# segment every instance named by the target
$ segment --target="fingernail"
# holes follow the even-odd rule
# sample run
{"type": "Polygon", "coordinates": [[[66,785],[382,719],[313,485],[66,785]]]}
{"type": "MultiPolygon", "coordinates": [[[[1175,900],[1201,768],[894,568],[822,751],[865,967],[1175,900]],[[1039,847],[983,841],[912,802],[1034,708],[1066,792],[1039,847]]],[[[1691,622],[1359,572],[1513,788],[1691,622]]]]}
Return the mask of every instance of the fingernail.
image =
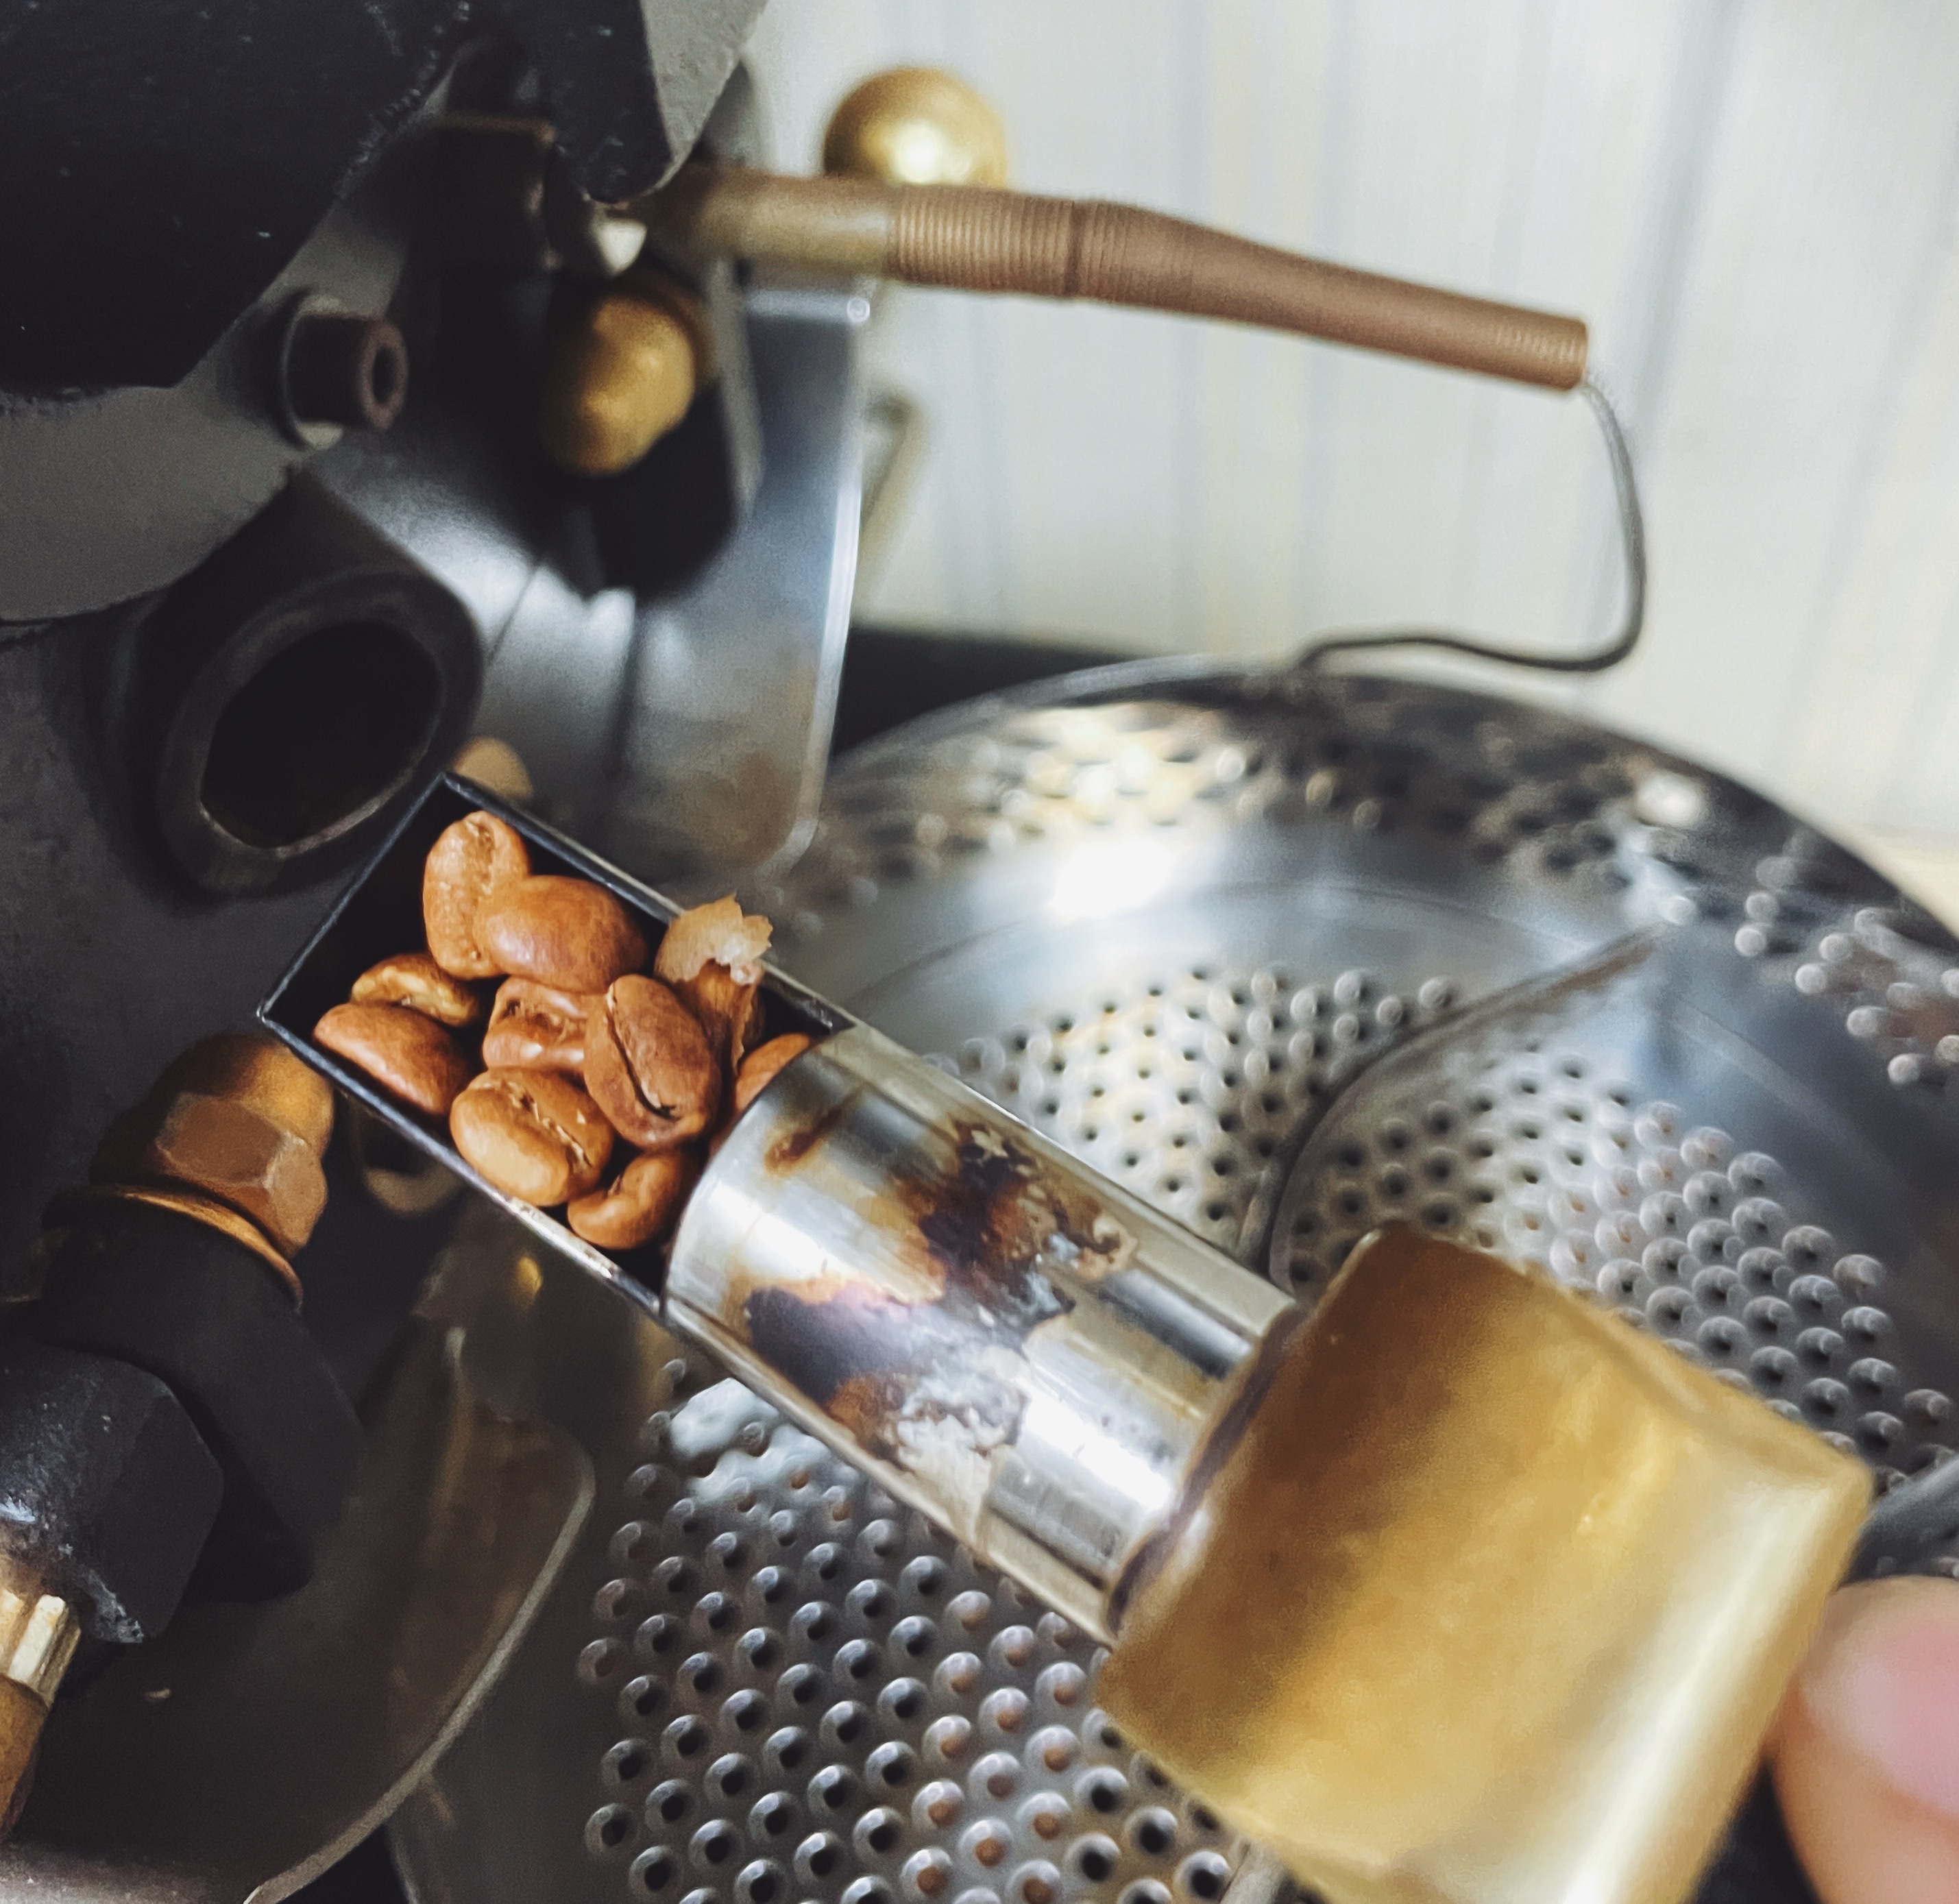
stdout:
{"type": "Polygon", "coordinates": [[[1908,1577],[1852,1588],[1836,1596],[1799,1683],[1799,1694],[1817,1722],[1864,1760],[1899,1794],[1949,1818],[1959,1821],[1959,1583],[1908,1577]]]}

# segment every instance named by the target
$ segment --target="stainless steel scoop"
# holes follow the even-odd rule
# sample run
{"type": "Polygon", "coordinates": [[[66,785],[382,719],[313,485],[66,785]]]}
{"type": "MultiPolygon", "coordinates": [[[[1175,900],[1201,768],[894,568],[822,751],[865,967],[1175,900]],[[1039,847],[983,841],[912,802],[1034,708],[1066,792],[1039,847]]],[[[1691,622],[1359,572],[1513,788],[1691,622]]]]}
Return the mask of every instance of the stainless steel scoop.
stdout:
{"type": "MultiPolygon", "coordinates": [[[[1683,1039],[1635,1000],[1602,1029],[1598,1103],[1653,1124],[1631,1169],[1711,1131],[1733,1147],[1686,1173],[1724,1173],[1736,1201],[1779,1200],[1788,1221],[1770,1240],[1795,1284],[1791,1232],[1827,1232],[1824,1276],[1895,1350],[1864,1355],[1843,1328],[1841,1384],[1858,1401],[1855,1363],[1885,1362],[1897,1379],[1836,1421],[1886,1480],[1948,1445],[1954,1344],[1951,1279],[1937,1247],[1950,1222],[1954,1129],[1939,1044],[1959,1029],[1943,974],[1959,964],[1947,937],[1855,858],[1729,782],[1581,722],[1457,691],[1358,679],[1226,677],[1135,670],[957,710],[859,752],[836,778],[817,845],[791,879],[751,896],[779,919],[791,968],[1245,1259],[1292,1261],[1291,1215],[1338,1179],[1420,1214],[1420,1166],[1436,1144],[1353,1099],[1364,1163],[1350,1166],[1314,1141],[1327,1105],[1420,1025],[1658,925],[1680,935],[1668,1011],[1691,1015],[1683,1039]],[[1792,1175],[1780,1195],[1735,1182],[1766,1157],[1792,1175]],[[1846,1125],[1881,1176],[1841,1167],[1846,1125]],[[1694,1041],[1711,1027],[1722,1063],[1701,1062],[1694,1041]]],[[[1199,1898],[1226,1880],[1237,1850],[1101,1734],[1086,1685],[1072,1707],[1043,1691],[1093,1666],[1091,1650],[957,1559],[938,1537],[753,1401],[690,1413],[691,1366],[677,1357],[674,1398],[640,1441],[636,1404],[580,1398],[619,1518],[594,1530],[538,1636],[396,1839],[418,1889],[461,1896],[559,1894],[747,1896],[766,1878],[807,1896],[935,1896],[970,1890],[1004,1898],[1020,1880],[1088,1896],[1143,1885],[1199,1898]],[[746,1655],[772,1633],[816,1674],[808,1770],[741,1746],[746,1655]],[[958,1792],[954,1809],[874,1803],[890,1747],[958,1792]],[[963,1720],[1001,1788],[919,1756],[940,1719],[963,1720]],[[793,1855],[817,1821],[808,1781],[835,1767],[832,1858],[799,1871],[793,1855]],[[918,1588],[936,1558],[975,1600],[949,1621],[918,1588]],[[1054,1771],[1029,1741],[1053,1725],[1070,1734],[1054,1771]],[[675,1622],[672,1658],[639,1634],[659,1613],[675,1622]],[[710,1777],[729,1754],[751,1765],[740,1793],[710,1777]],[[664,1728],[691,1715],[708,1737],[686,1753],[664,1728]],[[781,1856],[754,1807],[799,1833],[781,1856]]],[[[1453,1204],[1443,1223],[1520,1221],[1535,1187],[1513,1173],[1526,1140],[1506,1126],[1503,1177],[1490,1204],[1453,1204]]],[[[1740,1376],[1779,1369],[1782,1312],[1741,1304],[1740,1376]]],[[[1664,1203],[1625,1261],[1674,1242],[1664,1203]]],[[[1517,1032],[1511,1117],[1526,1103],[1529,1029],[1517,1032]]],[[[1694,1338],[1715,1315],[1676,1317],[1694,1338]]],[[[647,1332],[655,1369],[673,1352],[647,1332]]]]}

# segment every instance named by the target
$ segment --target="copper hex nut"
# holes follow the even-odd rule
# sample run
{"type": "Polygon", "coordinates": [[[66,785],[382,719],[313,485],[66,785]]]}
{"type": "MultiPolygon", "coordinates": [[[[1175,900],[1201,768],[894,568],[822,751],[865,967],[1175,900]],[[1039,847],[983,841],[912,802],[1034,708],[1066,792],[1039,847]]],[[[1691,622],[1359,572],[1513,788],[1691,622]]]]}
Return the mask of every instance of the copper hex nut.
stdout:
{"type": "Polygon", "coordinates": [[[335,1100],[330,1084],[278,1040],[263,1033],[224,1033],[206,1037],[189,1047],[167,1068],[149,1095],[180,1089],[223,1097],[255,1109],[323,1156],[331,1135],[335,1100]]]}
{"type": "Polygon", "coordinates": [[[111,1125],[90,1167],[91,1182],[178,1186],[224,1204],[257,1223],[278,1250],[289,1253],[304,1245],[324,1208],[327,1188],[322,1162],[333,1122],[331,1088],[282,1046],[264,1036],[227,1034],[201,1042],[170,1065],[144,1100],[111,1125]]]}

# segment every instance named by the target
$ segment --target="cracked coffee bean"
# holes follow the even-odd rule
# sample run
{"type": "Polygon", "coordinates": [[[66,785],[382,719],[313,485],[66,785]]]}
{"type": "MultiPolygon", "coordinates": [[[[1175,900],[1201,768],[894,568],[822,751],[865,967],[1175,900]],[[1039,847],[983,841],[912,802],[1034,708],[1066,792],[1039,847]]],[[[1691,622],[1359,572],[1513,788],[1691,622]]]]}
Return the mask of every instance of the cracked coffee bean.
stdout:
{"type": "Polygon", "coordinates": [[[355,1004],[400,1004],[451,1028],[467,1028],[481,1020],[484,1002],[479,991],[446,972],[429,953],[403,954],[379,961],[356,979],[350,996],[355,1004]]]}
{"type": "Polygon", "coordinates": [[[598,1185],[614,1145],[614,1132],[589,1096],[576,1084],[556,1072],[497,1068],[480,1073],[456,1099],[450,1111],[450,1130],[459,1152],[494,1186],[541,1208],[583,1197],[598,1185]]]}
{"type": "Polygon", "coordinates": [[[698,1166],[688,1152],[678,1149],[640,1155],[628,1163],[612,1185],[571,1202],[567,1214],[569,1225],[576,1235],[600,1248],[613,1251],[638,1248],[656,1240],[667,1231],[678,1214],[698,1174],[698,1166]]]}
{"type": "Polygon", "coordinates": [[[736,1077],[733,1090],[734,1114],[738,1117],[786,1065],[811,1047],[812,1039],[803,1033],[792,1033],[778,1036],[755,1049],[743,1062],[736,1077]]]}
{"type": "Polygon", "coordinates": [[[728,1073],[737,1071],[747,1055],[750,1041],[761,1024],[762,1011],[758,985],[737,981],[727,966],[716,960],[704,965],[694,979],[673,982],[672,989],[706,1032],[719,1064],[728,1073]]]}
{"type": "Polygon", "coordinates": [[[404,1004],[350,1002],[332,1008],[316,1023],[313,1036],[319,1043],[364,1071],[394,1096],[430,1115],[443,1115],[468,1082],[471,1067],[446,1030],[431,1018],[404,1004]]]}
{"type": "Polygon", "coordinates": [[[644,1150],[668,1149],[706,1131],[721,1100],[721,1073],[706,1033],[670,988],[656,980],[632,974],[614,982],[588,1019],[584,1077],[587,1087],[608,1119],[628,1141],[644,1150]]]}
{"type": "Polygon", "coordinates": [[[620,900],[592,881],[557,875],[533,875],[500,887],[475,920],[478,941],[499,970],[573,994],[602,992],[614,979],[638,968],[646,958],[646,943],[620,900]]]}
{"type": "Polygon", "coordinates": [[[505,886],[529,874],[529,851],[522,837],[503,821],[479,810],[452,823],[440,836],[425,862],[423,885],[424,918],[429,951],[437,963],[452,976],[465,979],[495,977],[505,970],[484,950],[477,938],[477,922],[485,901],[505,886]]]}
{"type": "Polygon", "coordinates": [[[482,1044],[484,1064],[494,1068],[549,1068],[578,1077],[584,1066],[586,1015],[600,1001],[595,995],[570,993],[525,979],[512,978],[500,987],[482,1044]]]}
{"type": "Polygon", "coordinates": [[[773,927],[760,915],[746,915],[732,896],[687,910],[676,919],[659,945],[654,974],[672,988],[705,1030],[718,1059],[730,1074],[741,1065],[761,1017],[759,983],[773,927]]]}

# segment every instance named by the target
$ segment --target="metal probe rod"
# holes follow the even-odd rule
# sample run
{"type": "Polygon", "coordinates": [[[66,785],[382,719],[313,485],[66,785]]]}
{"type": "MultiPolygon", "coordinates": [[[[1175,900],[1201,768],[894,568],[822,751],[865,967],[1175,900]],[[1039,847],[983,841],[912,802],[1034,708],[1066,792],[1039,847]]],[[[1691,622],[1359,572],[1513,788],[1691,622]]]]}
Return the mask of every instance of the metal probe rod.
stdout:
{"type": "Polygon", "coordinates": [[[851,176],[799,177],[697,163],[627,208],[657,236],[688,251],[822,271],[868,274],[923,286],[1096,301],[1254,324],[1561,391],[1576,388],[1586,373],[1589,334],[1582,320],[1470,297],[1323,262],[1140,208],[969,186],[894,186],[851,176]]]}

